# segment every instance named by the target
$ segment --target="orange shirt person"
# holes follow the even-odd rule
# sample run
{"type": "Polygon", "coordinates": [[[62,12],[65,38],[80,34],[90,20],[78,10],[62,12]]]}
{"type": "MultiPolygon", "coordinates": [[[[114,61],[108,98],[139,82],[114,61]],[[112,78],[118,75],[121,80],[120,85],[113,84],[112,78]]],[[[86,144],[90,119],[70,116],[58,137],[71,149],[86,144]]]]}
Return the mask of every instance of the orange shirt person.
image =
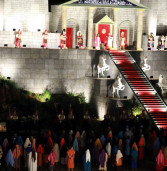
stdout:
{"type": "Polygon", "coordinates": [[[73,147],[71,147],[67,152],[67,158],[68,156],[67,165],[69,171],[71,171],[69,170],[73,171],[74,167],[74,163],[75,151],[74,152],[73,147]]]}

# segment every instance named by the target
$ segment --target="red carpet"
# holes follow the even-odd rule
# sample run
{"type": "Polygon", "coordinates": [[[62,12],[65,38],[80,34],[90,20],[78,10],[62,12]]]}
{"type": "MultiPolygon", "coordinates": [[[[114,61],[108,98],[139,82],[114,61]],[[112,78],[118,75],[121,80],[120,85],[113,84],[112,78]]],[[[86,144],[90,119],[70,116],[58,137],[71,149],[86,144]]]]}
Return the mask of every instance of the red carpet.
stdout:
{"type": "Polygon", "coordinates": [[[134,60],[128,52],[118,51],[109,51],[110,55],[113,61],[134,93],[135,95],[146,110],[150,115],[158,127],[161,128],[167,129],[167,107],[165,103],[158,94],[149,81],[146,75],[134,60]]]}

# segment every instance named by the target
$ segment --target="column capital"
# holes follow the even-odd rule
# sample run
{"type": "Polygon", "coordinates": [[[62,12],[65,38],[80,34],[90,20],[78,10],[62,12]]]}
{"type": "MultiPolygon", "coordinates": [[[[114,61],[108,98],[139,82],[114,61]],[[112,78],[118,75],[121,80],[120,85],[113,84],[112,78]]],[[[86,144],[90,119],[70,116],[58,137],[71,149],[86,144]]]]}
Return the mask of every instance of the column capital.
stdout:
{"type": "Polygon", "coordinates": [[[97,8],[95,7],[88,7],[89,10],[93,10],[97,8]]]}
{"type": "Polygon", "coordinates": [[[137,9],[137,11],[141,12],[145,11],[145,9],[137,9]]]}
{"type": "Polygon", "coordinates": [[[119,11],[121,9],[119,8],[111,8],[115,11],[119,11]]]}
{"type": "Polygon", "coordinates": [[[66,9],[70,7],[68,6],[66,6],[62,5],[62,8],[66,9]]]}

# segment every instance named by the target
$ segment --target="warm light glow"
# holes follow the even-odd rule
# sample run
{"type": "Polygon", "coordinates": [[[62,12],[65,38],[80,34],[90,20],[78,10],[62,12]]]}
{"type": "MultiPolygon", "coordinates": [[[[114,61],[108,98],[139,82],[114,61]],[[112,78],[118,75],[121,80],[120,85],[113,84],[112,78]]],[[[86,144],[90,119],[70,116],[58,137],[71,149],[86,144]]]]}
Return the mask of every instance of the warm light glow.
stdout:
{"type": "Polygon", "coordinates": [[[9,77],[14,78],[15,77],[16,69],[16,65],[14,64],[10,65],[12,64],[7,64],[7,63],[3,65],[1,71],[0,69],[1,76],[6,77],[4,78],[9,77]]]}
{"type": "Polygon", "coordinates": [[[45,16],[41,14],[41,15],[32,16],[27,19],[27,24],[29,32],[30,31],[35,32],[39,29],[42,31],[46,29],[45,27],[44,29],[45,21],[45,16]]]}
{"type": "Polygon", "coordinates": [[[14,18],[10,17],[12,18],[7,18],[5,22],[5,30],[8,31],[12,31],[14,27],[16,30],[17,31],[19,29],[23,30],[22,29],[21,20],[18,19],[20,18],[14,18]]]}
{"type": "Polygon", "coordinates": [[[85,80],[86,81],[82,80],[77,81],[79,82],[74,81],[70,81],[66,80],[63,84],[64,84],[65,90],[66,93],[81,94],[83,94],[85,98],[86,103],[89,103],[90,102],[92,86],[90,82],[85,80]]]}
{"type": "Polygon", "coordinates": [[[156,32],[157,22],[157,16],[156,18],[155,14],[151,14],[150,12],[148,23],[148,34],[150,34],[152,32],[154,36],[156,36],[156,32]]]}
{"type": "Polygon", "coordinates": [[[97,102],[98,114],[98,116],[100,120],[104,120],[104,116],[106,112],[107,108],[106,110],[106,104],[103,102],[97,102]]]}

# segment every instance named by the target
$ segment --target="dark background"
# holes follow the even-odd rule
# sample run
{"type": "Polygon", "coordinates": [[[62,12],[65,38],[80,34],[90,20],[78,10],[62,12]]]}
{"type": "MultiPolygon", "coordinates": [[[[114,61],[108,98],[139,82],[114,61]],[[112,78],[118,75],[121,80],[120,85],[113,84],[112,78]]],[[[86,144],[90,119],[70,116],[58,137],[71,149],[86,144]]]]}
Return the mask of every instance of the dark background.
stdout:
{"type": "Polygon", "coordinates": [[[51,5],[57,4],[61,4],[68,1],[69,0],[48,0],[49,2],[49,12],[51,12],[51,5]]]}

